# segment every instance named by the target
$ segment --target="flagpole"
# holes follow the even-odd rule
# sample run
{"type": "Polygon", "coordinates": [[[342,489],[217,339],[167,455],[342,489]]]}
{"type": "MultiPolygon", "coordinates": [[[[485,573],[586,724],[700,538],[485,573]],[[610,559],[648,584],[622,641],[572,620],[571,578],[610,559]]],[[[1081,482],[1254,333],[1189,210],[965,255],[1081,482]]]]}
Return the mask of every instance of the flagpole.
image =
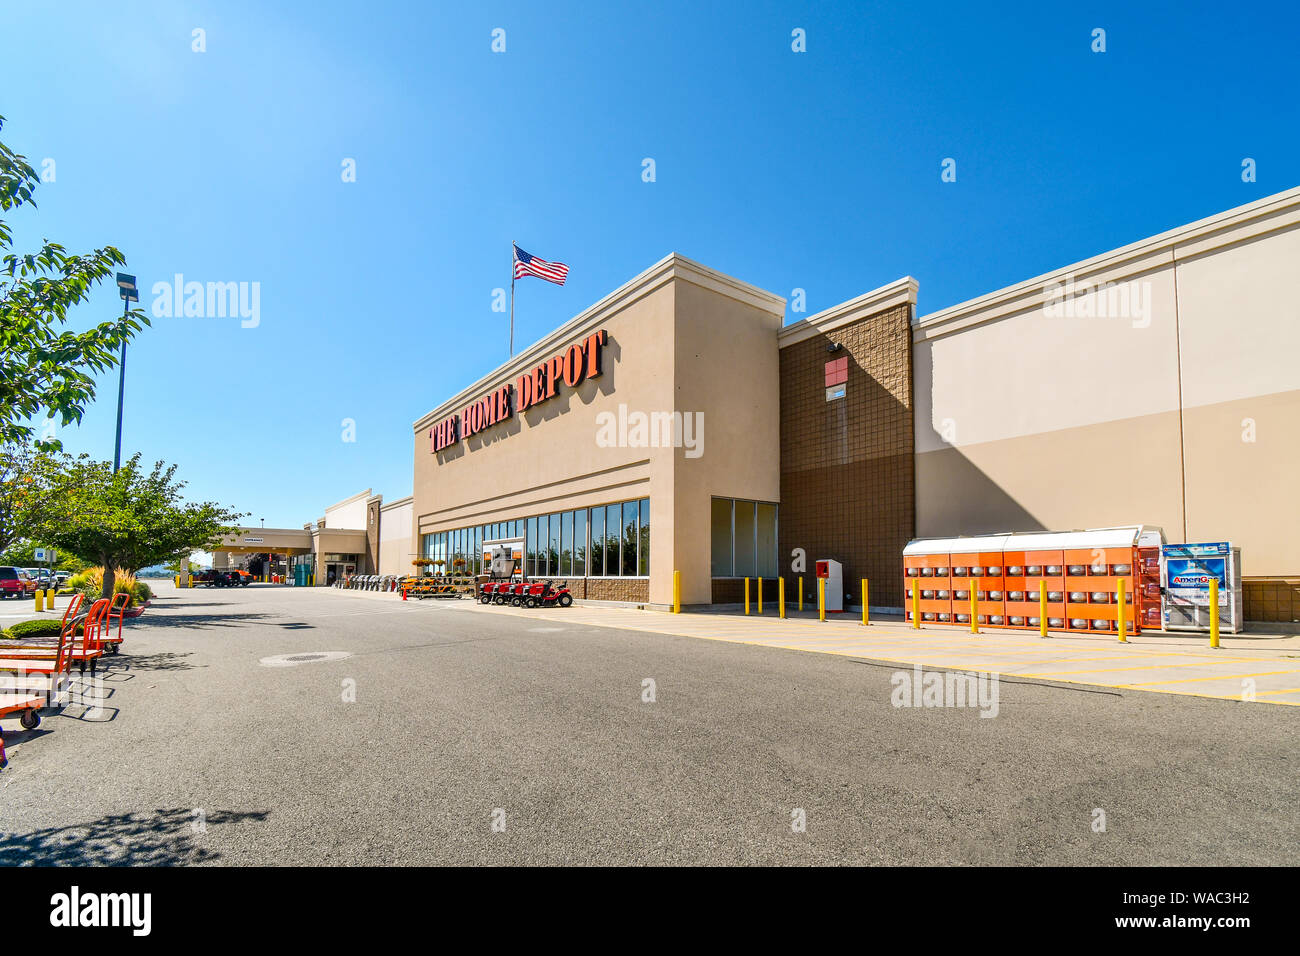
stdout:
{"type": "Polygon", "coordinates": [[[515,272],[514,268],[515,262],[515,244],[512,239],[511,288],[510,321],[509,344],[510,356],[513,357],[513,323],[515,272]]]}

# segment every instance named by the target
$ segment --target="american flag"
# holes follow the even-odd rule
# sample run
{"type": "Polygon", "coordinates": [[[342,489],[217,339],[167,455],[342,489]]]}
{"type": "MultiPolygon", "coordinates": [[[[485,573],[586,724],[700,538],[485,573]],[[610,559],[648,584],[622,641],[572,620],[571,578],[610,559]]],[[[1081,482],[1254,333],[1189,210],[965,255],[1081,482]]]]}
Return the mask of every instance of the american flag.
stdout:
{"type": "Polygon", "coordinates": [[[549,262],[529,254],[515,245],[514,250],[514,279],[531,275],[562,286],[569,270],[568,266],[562,263],[554,262],[549,262]]]}

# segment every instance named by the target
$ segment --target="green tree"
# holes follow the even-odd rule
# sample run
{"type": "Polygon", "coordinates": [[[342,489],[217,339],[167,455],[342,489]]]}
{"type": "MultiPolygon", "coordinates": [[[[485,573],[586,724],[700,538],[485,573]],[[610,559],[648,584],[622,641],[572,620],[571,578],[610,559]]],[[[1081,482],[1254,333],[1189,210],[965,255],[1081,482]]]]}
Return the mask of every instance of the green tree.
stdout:
{"type": "Polygon", "coordinates": [[[243,516],[213,502],[191,503],[180,498],[184,483],[174,480],[176,466],[157,461],[149,473],[142,471],[138,452],[114,474],[111,463],[91,460],[88,456],[64,456],[50,497],[51,505],[40,529],[40,540],[89,562],[104,566],[103,597],[112,596],[116,567],[133,572],[151,565],[186,559],[194,550],[210,550],[227,535],[237,532],[235,524],[243,516]]]}
{"type": "MultiPolygon", "coordinates": [[[[116,368],[119,347],[150,321],[139,308],[80,333],[61,329],[71,307],[89,299],[93,287],[113,275],[115,268],[127,264],[123,254],[109,245],[85,255],[70,255],[62,245],[45,240],[37,252],[19,255],[11,252],[12,232],[7,222],[0,218],[0,444],[25,444],[33,438],[36,429],[25,423],[43,413],[48,420],[58,416],[63,425],[81,421],[86,407],[95,397],[94,375],[116,368]]],[[[33,194],[40,179],[25,158],[0,142],[0,213],[28,204],[34,207],[33,194]]],[[[57,440],[37,443],[46,448],[59,448],[57,440]]]]}
{"type": "Polygon", "coordinates": [[[48,504],[57,464],[53,456],[30,445],[0,446],[0,552],[7,552],[16,545],[33,538],[43,519],[43,512],[48,504]]]}

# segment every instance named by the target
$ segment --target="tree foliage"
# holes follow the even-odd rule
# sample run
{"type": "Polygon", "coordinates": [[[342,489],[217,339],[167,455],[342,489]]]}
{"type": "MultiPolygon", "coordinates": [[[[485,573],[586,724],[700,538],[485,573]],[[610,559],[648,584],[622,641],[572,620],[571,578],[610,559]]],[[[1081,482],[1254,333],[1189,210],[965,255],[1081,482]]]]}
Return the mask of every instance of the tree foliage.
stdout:
{"type": "MultiPolygon", "coordinates": [[[[86,407],[95,397],[95,375],[117,366],[119,347],[150,321],[139,308],[80,333],[62,329],[71,307],[87,300],[93,288],[127,263],[121,252],[109,245],[84,255],[70,255],[62,245],[45,239],[36,253],[13,254],[11,227],[0,218],[0,444],[24,444],[33,438],[35,429],[26,423],[44,412],[45,418],[59,417],[63,425],[81,421],[86,407]]],[[[0,142],[0,213],[27,204],[34,207],[33,193],[40,180],[27,159],[0,142]]],[[[42,447],[58,448],[58,441],[40,442],[42,447]]]]}
{"type": "Polygon", "coordinates": [[[39,531],[40,539],[83,560],[106,568],[103,595],[112,595],[114,567],[133,572],[148,566],[184,559],[194,550],[209,550],[220,543],[224,537],[237,531],[236,522],[243,516],[212,502],[192,503],[181,499],[184,483],[174,480],[175,466],[158,461],[148,473],[142,469],[138,452],[114,474],[111,463],[91,460],[88,456],[62,456],[52,488],[51,502],[39,531]]]}
{"type": "Polygon", "coordinates": [[[0,552],[6,552],[34,538],[45,517],[57,465],[51,455],[29,445],[0,446],[0,552]]]}

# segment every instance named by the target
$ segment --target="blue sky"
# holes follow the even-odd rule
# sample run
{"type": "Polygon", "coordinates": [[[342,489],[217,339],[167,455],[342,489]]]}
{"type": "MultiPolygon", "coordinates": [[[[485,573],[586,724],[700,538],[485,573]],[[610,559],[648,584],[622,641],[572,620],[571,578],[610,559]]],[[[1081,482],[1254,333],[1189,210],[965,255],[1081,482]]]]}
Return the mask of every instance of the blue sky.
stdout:
{"type": "MultiPolygon", "coordinates": [[[[148,308],[160,279],[260,283],[260,324],[244,329],[238,318],[159,318],[129,349],[123,448],[177,463],[192,497],[217,499],[273,526],[301,526],[331,503],[369,486],[391,500],[411,492],[413,420],[506,358],[506,317],[491,310],[493,289],[509,286],[509,242],[572,267],[565,288],[527,279],[517,287],[516,345],[526,346],[673,250],[783,296],[803,287],[811,314],[909,273],[919,279],[922,314],[1300,183],[1294,42],[1300,22],[1296,4],[1003,4],[999,5],[786,3],[518,4],[143,1],[0,5],[0,137],[56,177],[37,191],[39,210],[12,217],[20,250],[47,236],[79,251],[110,243],[125,251],[148,308]],[[1241,182],[1243,158],[1257,161],[1257,183],[1241,182]],[[940,182],[941,162],[956,159],[957,182],[940,182]],[[806,30],[807,53],[791,51],[793,29],[806,30]],[[1093,29],[1106,30],[1106,53],[1091,52],[1093,29]],[[506,52],[491,52],[493,29],[505,29],[506,52]],[[656,161],[656,182],[641,181],[645,157],[656,161]],[[343,160],[356,160],[356,182],[342,182],[343,160]],[[205,30],[206,52],[192,51],[194,29],[205,30]],[[343,442],[343,419],[355,420],[355,442],[343,442]]],[[[67,449],[112,458],[117,374],[112,374],[80,427],[58,432],[67,449]]],[[[120,310],[115,288],[106,285],[71,320],[80,328],[120,310]]]]}

